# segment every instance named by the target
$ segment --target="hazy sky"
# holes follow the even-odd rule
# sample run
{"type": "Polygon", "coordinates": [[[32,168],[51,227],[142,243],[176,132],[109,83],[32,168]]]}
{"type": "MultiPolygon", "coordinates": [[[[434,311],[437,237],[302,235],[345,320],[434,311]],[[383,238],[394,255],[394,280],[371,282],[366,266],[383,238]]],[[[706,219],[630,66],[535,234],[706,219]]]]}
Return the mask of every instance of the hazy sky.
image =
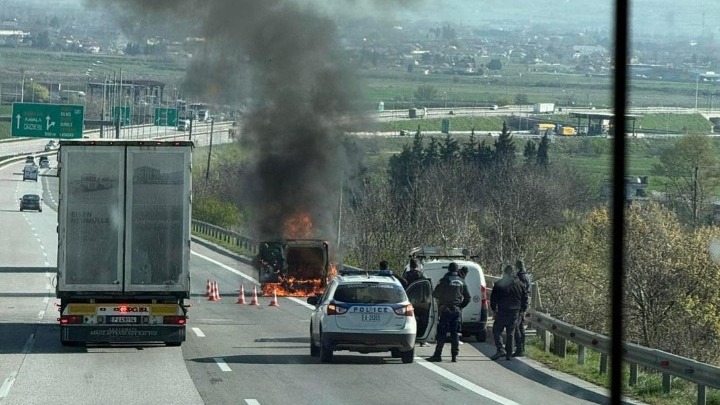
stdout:
{"type": "MultiPolygon", "coordinates": [[[[468,26],[478,25],[485,27],[494,24],[505,27],[510,22],[533,24],[545,24],[549,27],[588,27],[594,29],[611,29],[614,11],[614,1],[606,0],[399,0],[290,0],[298,3],[307,4],[320,10],[332,9],[333,13],[342,13],[353,16],[371,15],[377,18],[397,21],[430,19],[468,26]]],[[[644,35],[698,37],[704,34],[720,35],[720,0],[631,0],[632,32],[644,35]]],[[[38,4],[44,7],[67,4],[81,5],[84,0],[0,0],[0,6],[38,4]]],[[[198,7],[216,0],[197,0],[198,7]]],[[[122,4],[123,0],[111,0],[115,3],[122,4]]]]}

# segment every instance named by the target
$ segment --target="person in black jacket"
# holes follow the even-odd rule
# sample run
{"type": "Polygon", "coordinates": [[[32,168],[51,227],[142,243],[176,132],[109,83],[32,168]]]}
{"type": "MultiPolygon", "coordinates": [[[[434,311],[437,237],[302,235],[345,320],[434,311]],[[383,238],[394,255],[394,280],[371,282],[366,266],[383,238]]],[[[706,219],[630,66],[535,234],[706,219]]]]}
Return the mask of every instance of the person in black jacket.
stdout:
{"type": "Polygon", "coordinates": [[[419,268],[417,261],[414,259],[410,259],[409,264],[409,268],[403,275],[404,285],[406,289],[410,284],[416,281],[425,278],[422,272],[419,268]]]}
{"type": "Polygon", "coordinates": [[[513,347],[513,337],[519,314],[527,309],[528,303],[528,297],[527,292],[523,285],[517,278],[513,266],[509,265],[504,268],[503,273],[503,277],[494,284],[491,294],[490,301],[490,306],[494,313],[493,331],[493,336],[497,350],[496,354],[491,357],[493,361],[505,356],[508,361],[512,359],[511,355],[513,347]],[[505,343],[503,346],[502,334],[504,330],[506,334],[505,343]]]}
{"type": "Polygon", "coordinates": [[[437,344],[433,355],[425,360],[432,362],[440,362],[443,349],[448,332],[451,337],[451,350],[452,362],[456,362],[459,351],[459,344],[458,325],[461,319],[461,310],[469,304],[471,298],[467,287],[458,273],[458,266],[454,261],[448,265],[448,272],[439,281],[433,292],[433,296],[437,301],[439,309],[440,318],[438,324],[437,344]]]}
{"type": "MultiPolygon", "coordinates": [[[[520,312],[516,328],[514,333],[515,347],[515,352],[511,355],[514,357],[521,357],[525,355],[525,311],[520,312]]],[[[516,262],[516,267],[517,271],[516,276],[520,282],[524,285],[528,297],[528,301],[530,301],[531,283],[530,279],[525,267],[524,261],[521,259],[516,262]]]]}

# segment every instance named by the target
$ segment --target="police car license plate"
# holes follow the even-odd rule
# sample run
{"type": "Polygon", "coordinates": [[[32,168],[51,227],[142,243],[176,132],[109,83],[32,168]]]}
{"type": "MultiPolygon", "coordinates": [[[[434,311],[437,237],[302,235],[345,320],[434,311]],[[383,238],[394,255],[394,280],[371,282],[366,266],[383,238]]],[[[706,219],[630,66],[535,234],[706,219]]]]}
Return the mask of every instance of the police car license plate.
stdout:
{"type": "Polygon", "coordinates": [[[380,314],[362,314],[361,316],[361,320],[365,322],[376,322],[380,321],[380,314]]]}
{"type": "Polygon", "coordinates": [[[135,316],[110,316],[109,319],[109,323],[118,324],[118,323],[123,324],[134,324],[138,323],[139,319],[139,317],[135,316]]]}

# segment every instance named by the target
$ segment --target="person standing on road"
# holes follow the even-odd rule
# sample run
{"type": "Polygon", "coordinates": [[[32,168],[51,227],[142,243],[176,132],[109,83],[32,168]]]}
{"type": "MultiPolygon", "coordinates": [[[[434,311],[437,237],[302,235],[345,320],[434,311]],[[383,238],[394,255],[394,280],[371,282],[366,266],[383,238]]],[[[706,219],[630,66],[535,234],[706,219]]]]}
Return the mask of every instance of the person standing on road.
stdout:
{"type": "Polygon", "coordinates": [[[409,264],[409,269],[403,274],[404,284],[406,290],[409,285],[418,280],[425,278],[422,272],[419,268],[417,261],[414,259],[410,259],[409,264]]]}
{"type": "MultiPolygon", "coordinates": [[[[469,271],[469,270],[467,266],[463,266],[458,270],[458,274],[463,281],[467,286],[465,279],[469,271]]],[[[462,334],[462,323],[463,318],[462,316],[462,312],[461,310],[460,320],[458,323],[458,333],[462,334]]],[[[463,344],[462,340],[461,342],[460,340],[460,344],[463,344]]]]}
{"type": "Polygon", "coordinates": [[[508,360],[512,360],[511,354],[513,347],[513,337],[519,314],[527,309],[528,302],[528,298],[526,290],[520,281],[516,277],[514,269],[512,265],[507,265],[503,271],[503,277],[495,283],[492,289],[490,300],[490,305],[494,315],[494,319],[492,332],[497,351],[490,359],[497,360],[504,356],[508,360]],[[505,330],[505,343],[503,346],[502,334],[505,330]]]}
{"type": "Polygon", "coordinates": [[[451,350],[452,362],[456,362],[459,351],[459,345],[458,324],[461,318],[461,310],[469,304],[471,298],[467,287],[458,273],[458,266],[456,262],[451,262],[448,267],[448,271],[439,281],[433,292],[433,296],[438,302],[440,318],[438,324],[438,330],[436,347],[433,355],[425,360],[432,362],[442,362],[441,356],[448,333],[450,333],[451,339],[451,350]]]}
{"type": "MultiPolygon", "coordinates": [[[[513,357],[521,357],[525,356],[525,340],[526,336],[525,331],[525,311],[521,311],[519,314],[519,318],[514,332],[515,350],[512,354],[513,357]]],[[[523,259],[519,259],[516,263],[516,267],[517,271],[516,276],[520,282],[524,285],[526,291],[528,303],[530,302],[531,292],[531,283],[530,278],[526,270],[523,259]]]]}

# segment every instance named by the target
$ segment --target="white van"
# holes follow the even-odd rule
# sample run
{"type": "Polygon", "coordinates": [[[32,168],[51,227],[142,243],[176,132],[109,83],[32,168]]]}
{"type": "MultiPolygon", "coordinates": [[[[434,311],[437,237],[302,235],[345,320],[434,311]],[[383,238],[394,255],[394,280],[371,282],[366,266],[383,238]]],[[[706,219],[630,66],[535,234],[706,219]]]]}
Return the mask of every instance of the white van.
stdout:
{"type": "Polygon", "coordinates": [[[190,126],[191,126],[190,120],[186,119],[182,119],[178,120],[177,130],[182,131],[186,131],[190,130],[190,126]]]}
{"type": "MultiPolygon", "coordinates": [[[[487,286],[482,267],[477,263],[463,256],[457,258],[447,257],[435,257],[418,255],[414,257],[421,262],[424,276],[431,280],[432,288],[435,288],[438,282],[447,272],[450,263],[455,262],[460,269],[464,266],[468,268],[468,273],[465,278],[465,282],[471,295],[471,300],[467,307],[462,310],[462,337],[468,337],[475,336],[479,342],[484,342],[487,338],[487,325],[489,302],[487,292],[487,286]]],[[[439,320],[439,315],[434,318],[439,320]]]]}

